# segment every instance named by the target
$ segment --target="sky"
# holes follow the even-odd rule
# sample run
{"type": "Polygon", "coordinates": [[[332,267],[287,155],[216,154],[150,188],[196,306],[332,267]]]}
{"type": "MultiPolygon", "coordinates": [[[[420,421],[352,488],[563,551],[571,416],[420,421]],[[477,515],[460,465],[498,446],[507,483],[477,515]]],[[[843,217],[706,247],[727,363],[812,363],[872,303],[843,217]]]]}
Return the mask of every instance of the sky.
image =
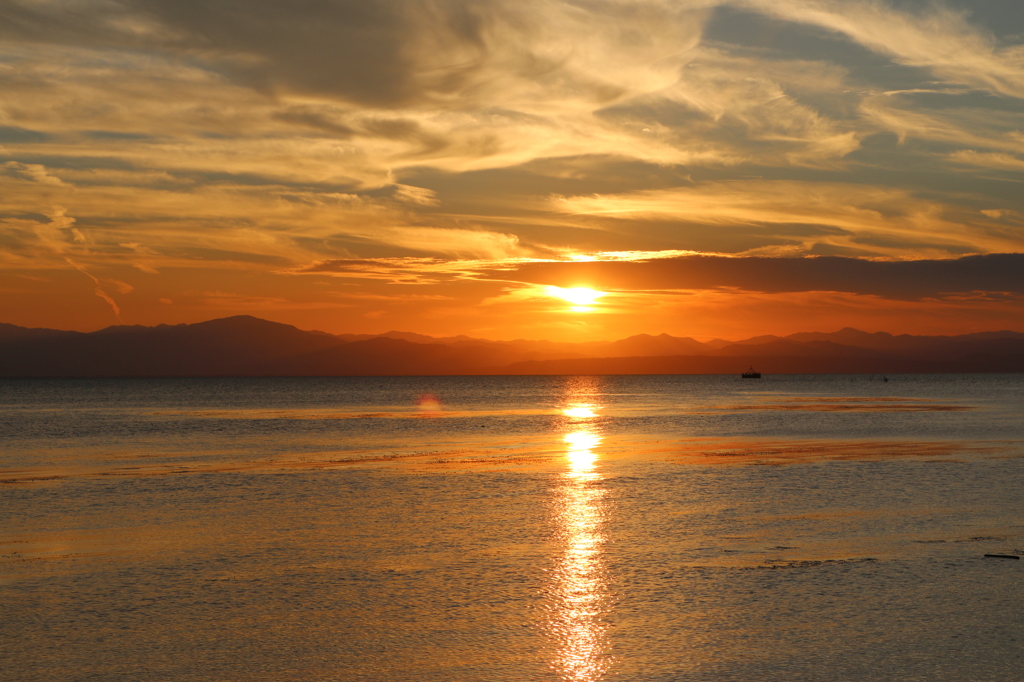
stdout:
{"type": "Polygon", "coordinates": [[[730,339],[847,327],[895,333],[951,334],[1024,328],[1024,7],[1011,0],[0,0],[0,323],[89,331],[117,324],[176,324],[244,314],[334,333],[416,332],[433,335],[590,341],[643,333],[730,339]]]}

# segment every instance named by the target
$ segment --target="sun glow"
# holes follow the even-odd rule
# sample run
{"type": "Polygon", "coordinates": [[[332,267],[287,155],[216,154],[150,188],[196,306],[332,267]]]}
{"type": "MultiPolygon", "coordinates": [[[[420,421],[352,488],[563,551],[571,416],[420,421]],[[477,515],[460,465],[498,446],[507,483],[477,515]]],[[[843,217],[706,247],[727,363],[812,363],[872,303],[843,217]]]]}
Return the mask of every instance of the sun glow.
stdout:
{"type": "Polygon", "coordinates": [[[554,298],[558,298],[573,304],[576,306],[573,310],[577,310],[592,305],[599,299],[607,295],[607,292],[603,292],[588,288],[582,287],[565,288],[552,286],[548,286],[545,290],[546,294],[554,298]]]}

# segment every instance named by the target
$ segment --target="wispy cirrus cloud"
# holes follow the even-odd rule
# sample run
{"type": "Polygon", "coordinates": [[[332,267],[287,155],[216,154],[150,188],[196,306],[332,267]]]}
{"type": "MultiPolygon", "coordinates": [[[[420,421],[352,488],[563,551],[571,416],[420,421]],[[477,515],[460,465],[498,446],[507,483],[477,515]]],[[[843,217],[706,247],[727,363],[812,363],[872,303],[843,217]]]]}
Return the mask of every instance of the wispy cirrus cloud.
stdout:
{"type": "Polygon", "coordinates": [[[959,251],[963,253],[1012,251],[1019,246],[1018,236],[985,231],[984,226],[989,222],[980,212],[972,222],[953,218],[954,208],[938,201],[919,198],[903,189],[840,183],[751,180],[709,183],[698,186],[644,191],[627,194],[555,197],[552,202],[557,209],[577,215],[616,220],[642,219],[703,224],[723,229],[733,226],[756,224],[774,224],[773,235],[790,243],[774,246],[811,254],[822,247],[845,250],[851,255],[901,257],[929,253],[936,255],[959,251]],[[816,228],[809,233],[803,226],[816,228]]]}
{"type": "Polygon", "coordinates": [[[958,164],[995,170],[1012,171],[1016,172],[1024,171],[1024,160],[1012,154],[996,152],[979,152],[972,150],[961,150],[951,154],[950,159],[958,164]]]}
{"type": "Polygon", "coordinates": [[[991,32],[971,24],[971,6],[936,3],[910,6],[911,10],[901,10],[888,3],[871,0],[733,0],[730,4],[795,22],[816,26],[842,35],[864,47],[891,57],[900,64],[929,69],[943,81],[988,90],[1012,97],[1024,97],[1024,52],[1019,45],[1000,45],[991,32]]]}

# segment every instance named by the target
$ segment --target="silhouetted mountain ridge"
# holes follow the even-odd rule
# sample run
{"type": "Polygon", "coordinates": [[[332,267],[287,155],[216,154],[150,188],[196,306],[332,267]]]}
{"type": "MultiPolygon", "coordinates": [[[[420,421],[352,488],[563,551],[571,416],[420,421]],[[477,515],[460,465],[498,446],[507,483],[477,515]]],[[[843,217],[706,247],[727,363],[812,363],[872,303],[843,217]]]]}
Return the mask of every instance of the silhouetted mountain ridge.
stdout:
{"type": "Polygon", "coordinates": [[[750,366],[769,373],[1024,372],[1024,333],[1007,330],[951,336],[913,336],[863,332],[849,327],[832,333],[808,332],[781,337],[768,335],[730,342],[718,339],[703,343],[687,337],[641,334],[610,342],[493,341],[463,336],[436,338],[420,334],[394,331],[378,335],[334,335],[243,315],[191,324],[111,327],[91,333],[19,327],[0,323],[0,377],[244,376],[441,375],[445,374],[738,373],[750,366]]]}

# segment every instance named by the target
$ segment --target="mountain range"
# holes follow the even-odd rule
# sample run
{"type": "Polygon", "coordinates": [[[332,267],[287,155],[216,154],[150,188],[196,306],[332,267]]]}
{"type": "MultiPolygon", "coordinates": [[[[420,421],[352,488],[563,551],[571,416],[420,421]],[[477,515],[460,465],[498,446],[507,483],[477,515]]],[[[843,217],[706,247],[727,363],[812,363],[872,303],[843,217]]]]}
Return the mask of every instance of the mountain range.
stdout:
{"type": "Polygon", "coordinates": [[[462,336],[437,338],[408,332],[390,332],[378,335],[332,335],[243,315],[192,324],[145,326],[116,326],[90,333],[21,327],[0,322],[0,377],[358,376],[389,375],[654,374],[737,374],[751,366],[764,373],[855,373],[1024,372],[1024,332],[1001,331],[949,336],[919,336],[870,333],[848,328],[833,333],[810,332],[785,336],[758,336],[739,341],[714,340],[702,343],[691,338],[642,334],[611,342],[493,341],[462,336]]]}

